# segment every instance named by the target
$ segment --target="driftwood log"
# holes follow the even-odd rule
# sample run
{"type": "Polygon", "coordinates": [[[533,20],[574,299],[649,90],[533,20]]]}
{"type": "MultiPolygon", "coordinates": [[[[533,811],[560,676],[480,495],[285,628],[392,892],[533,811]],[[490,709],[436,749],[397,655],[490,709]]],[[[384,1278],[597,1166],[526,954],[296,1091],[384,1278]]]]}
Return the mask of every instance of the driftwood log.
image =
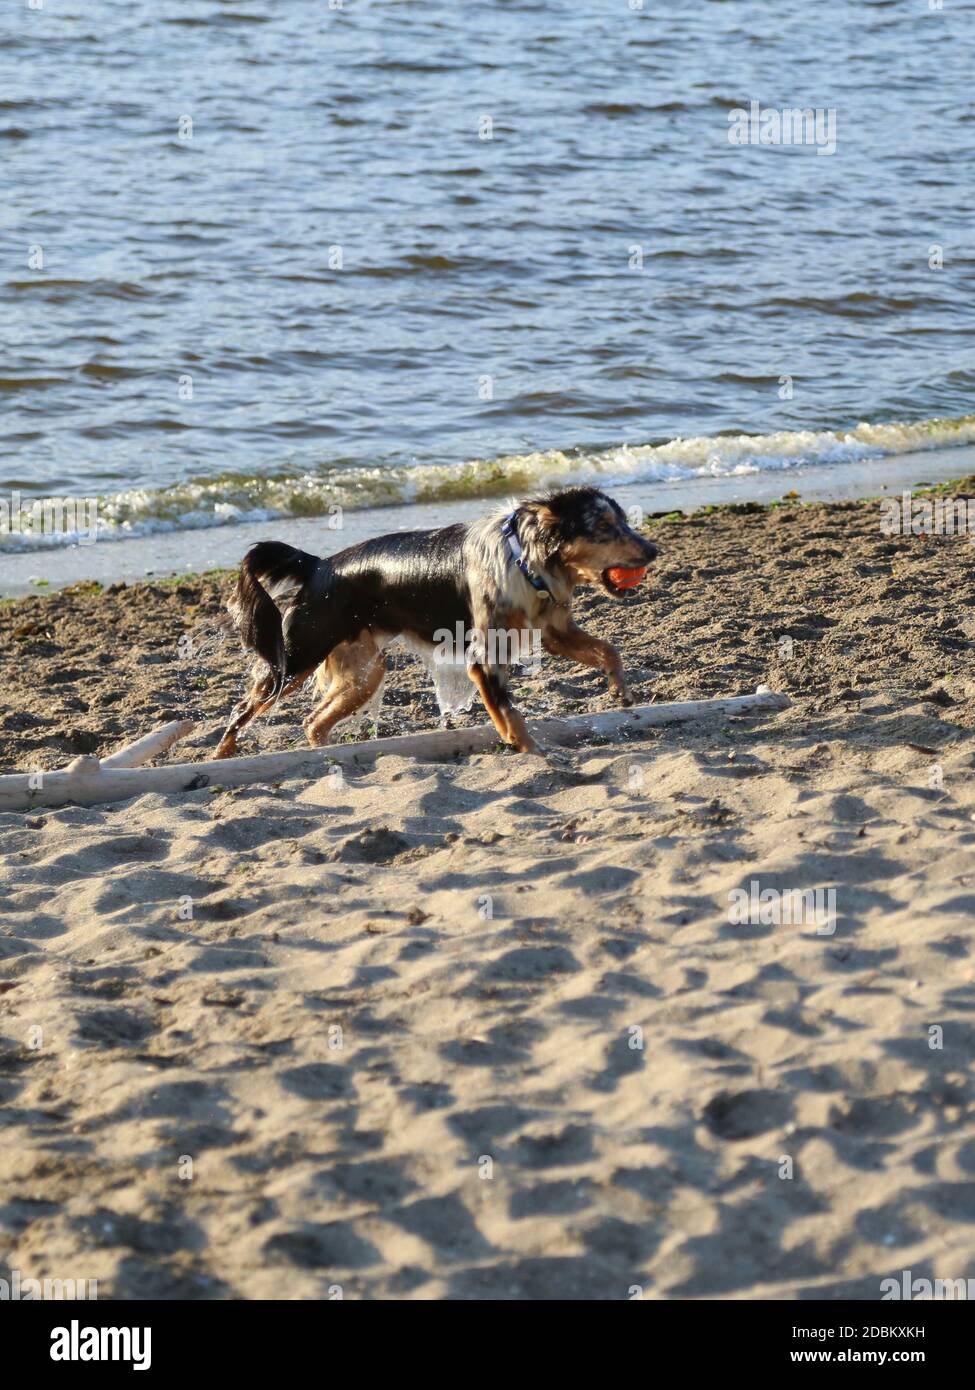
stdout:
{"type": "MultiPolygon", "coordinates": [[[[14,811],[71,804],[90,805],[118,801],[147,793],[196,790],[207,786],[228,787],[275,781],[290,775],[322,776],[335,764],[346,767],[361,766],[387,754],[443,761],[497,746],[499,735],[492,724],[462,729],[453,729],[220,760],[168,764],[158,767],[142,766],[192,731],[193,720],[173,722],[104,758],[88,755],[78,757],[62,770],[0,775],[0,811],[14,811]]],[[[531,721],[531,732],[542,744],[566,746],[596,738],[629,739],[651,726],[712,716],[773,713],[791,706],[789,697],[760,686],[754,695],[638,706],[589,715],[531,721]]]]}
{"type": "Polygon", "coordinates": [[[130,744],[100,760],[100,768],[132,768],[139,767],[151,761],[192,731],[195,726],[194,720],[187,719],[170,723],[130,744]]]}

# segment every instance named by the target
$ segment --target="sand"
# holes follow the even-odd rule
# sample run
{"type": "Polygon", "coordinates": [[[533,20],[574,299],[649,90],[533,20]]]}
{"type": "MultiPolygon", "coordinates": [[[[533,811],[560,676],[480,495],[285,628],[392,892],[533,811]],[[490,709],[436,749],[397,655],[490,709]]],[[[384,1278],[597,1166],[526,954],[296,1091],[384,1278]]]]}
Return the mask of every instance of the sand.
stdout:
{"type": "MultiPolygon", "coordinates": [[[[0,957],[0,1275],[97,1279],[100,1298],[879,1298],[884,1277],[975,1275],[975,953],[975,700],[972,548],[964,540],[881,536],[876,503],[706,515],[654,526],[662,553],[651,590],[621,605],[593,595],[581,605],[584,624],[615,636],[643,701],[748,692],[761,682],[791,694],[794,708],[780,715],[667,727],[639,743],[580,748],[549,759],[497,751],[442,765],[387,758],[361,774],[0,817],[4,896],[0,957]],[[834,890],[834,921],[734,921],[734,891],[834,890]]],[[[242,660],[220,627],[219,579],[43,597],[0,608],[6,682],[0,706],[0,765],[11,771],[110,748],[176,714],[202,716],[189,750],[204,757],[240,684],[242,660]]],[[[610,707],[596,674],[548,660],[521,703],[537,715],[610,707]]],[[[411,667],[391,678],[380,732],[434,726],[438,717],[422,673],[411,667]]],[[[257,729],[245,752],[294,744],[301,702],[257,729]]]]}

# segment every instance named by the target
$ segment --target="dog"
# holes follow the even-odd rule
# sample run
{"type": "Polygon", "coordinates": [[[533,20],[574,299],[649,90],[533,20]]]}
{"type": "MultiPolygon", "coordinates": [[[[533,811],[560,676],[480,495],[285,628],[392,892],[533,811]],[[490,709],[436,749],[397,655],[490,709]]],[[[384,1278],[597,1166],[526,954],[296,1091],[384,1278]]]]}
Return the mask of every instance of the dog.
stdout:
{"type": "Polygon", "coordinates": [[[570,616],[573,591],[581,584],[597,585],[614,598],[623,598],[642,579],[657,547],[630,527],[620,505],[593,487],[571,487],[516,504],[509,512],[433,530],[396,533],[361,542],[326,560],[277,541],[256,543],[244,556],[231,609],[243,645],[259,658],[252,689],[235,708],[214,756],[221,759],[236,754],[239,730],[316,673],[322,700],[303,723],[311,746],[325,745],[334,726],[354,713],[375,694],[387,674],[383,647],[400,635],[427,649],[443,642],[445,633],[461,632],[471,637],[464,658],[469,676],[502,740],[522,752],[539,752],[522,715],[512,703],[507,679],[511,662],[490,652],[484,634],[539,631],[544,651],[604,670],[612,692],[624,704],[632,703],[619,653],[611,644],[580,629],[570,616]]]}

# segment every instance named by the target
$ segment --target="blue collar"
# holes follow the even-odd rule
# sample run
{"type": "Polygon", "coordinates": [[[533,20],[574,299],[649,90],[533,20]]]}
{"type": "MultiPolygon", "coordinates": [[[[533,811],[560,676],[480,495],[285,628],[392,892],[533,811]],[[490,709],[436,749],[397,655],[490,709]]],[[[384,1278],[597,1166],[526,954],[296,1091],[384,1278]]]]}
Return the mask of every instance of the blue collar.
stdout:
{"type": "Polygon", "coordinates": [[[507,541],[510,553],[515,563],[526,579],[534,589],[555,601],[550,589],[543,579],[532,573],[524,556],[524,551],[517,533],[516,524],[517,512],[515,511],[506,518],[501,527],[501,534],[507,541]]]}

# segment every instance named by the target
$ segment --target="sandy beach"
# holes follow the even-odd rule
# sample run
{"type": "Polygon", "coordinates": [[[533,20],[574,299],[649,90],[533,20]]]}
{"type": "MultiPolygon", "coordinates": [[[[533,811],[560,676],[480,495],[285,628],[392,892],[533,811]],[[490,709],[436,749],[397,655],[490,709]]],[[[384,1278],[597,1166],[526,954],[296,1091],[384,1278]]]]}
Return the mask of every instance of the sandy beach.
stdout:
{"type": "MultiPolygon", "coordinates": [[[[0,1273],[97,1279],[100,1298],[627,1299],[880,1297],[885,1277],[975,1275],[975,1026],[975,814],[972,548],[966,539],[881,535],[878,502],[716,511],[651,523],[661,554],[649,588],[621,604],[589,592],[578,620],[620,646],[640,702],[747,693],[764,683],[794,700],[786,713],[670,726],[636,742],[581,747],[549,758],[495,751],[444,764],[388,757],[362,773],[0,816],[4,893],[0,951],[0,1273]],[[834,892],[831,923],[735,920],[735,893],[834,892]]],[[[222,610],[226,576],[71,591],[1,605],[0,766],[6,771],[58,766],[80,752],[106,752],[172,717],[195,716],[198,731],[168,757],[208,757],[246,669],[222,610]]],[[[529,717],[610,708],[598,675],[549,658],[519,697],[529,717]]],[[[403,659],[387,684],[380,734],[438,726],[426,675],[403,659]]],[[[243,752],[296,747],[307,703],[298,698],[249,732],[243,752]]]]}

